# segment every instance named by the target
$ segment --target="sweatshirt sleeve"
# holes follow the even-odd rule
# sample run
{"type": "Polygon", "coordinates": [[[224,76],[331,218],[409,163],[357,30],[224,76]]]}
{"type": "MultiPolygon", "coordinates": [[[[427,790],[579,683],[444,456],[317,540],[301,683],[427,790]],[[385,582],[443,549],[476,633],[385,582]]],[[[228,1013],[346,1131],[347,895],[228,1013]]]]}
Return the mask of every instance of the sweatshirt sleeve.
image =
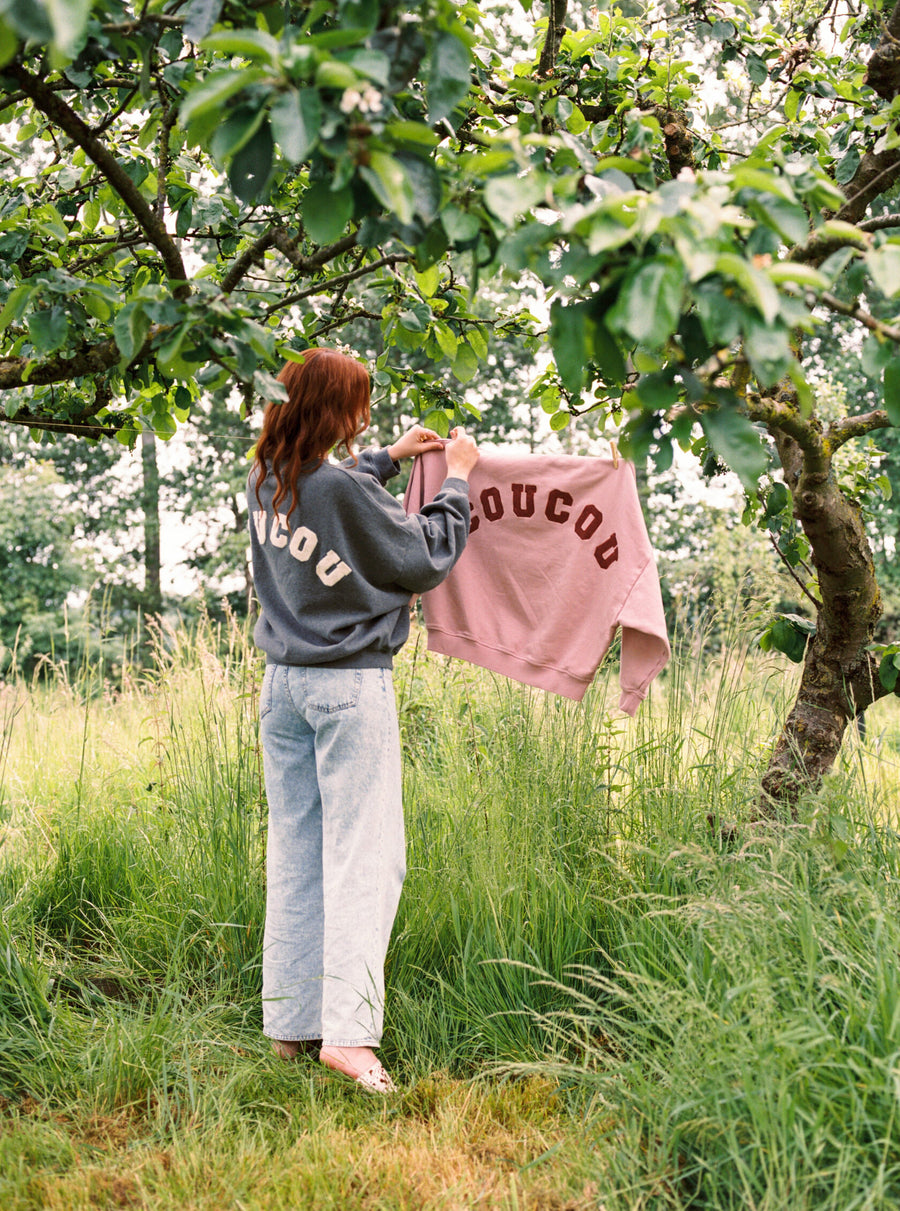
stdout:
{"type": "Polygon", "coordinates": [[[409,542],[396,581],[404,588],[416,593],[422,593],[434,588],[443,581],[450,572],[464,549],[468,536],[470,521],[468,484],[465,480],[448,477],[434,500],[422,507],[421,512],[410,514],[406,521],[414,523],[419,539],[409,542]]]}
{"type": "Polygon", "coordinates": [[[399,474],[401,467],[393,459],[386,449],[366,449],[360,451],[355,461],[351,458],[342,461],[340,466],[352,472],[371,476],[383,485],[389,480],[399,474]]]}
{"type": "Polygon", "coordinates": [[[651,556],[645,564],[634,583],[621,611],[619,621],[622,631],[621,643],[620,684],[621,688],[620,709],[633,717],[644,698],[651,682],[667,663],[670,653],[659,581],[655,563],[651,556]]]}
{"type": "Polygon", "coordinates": [[[467,481],[448,477],[435,498],[418,513],[407,514],[402,504],[370,476],[351,473],[345,479],[344,498],[346,517],[354,519],[351,526],[355,560],[369,582],[386,587],[390,585],[411,593],[422,593],[437,586],[446,578],[464,549],[468,537],[470,513],[467,481]]]}

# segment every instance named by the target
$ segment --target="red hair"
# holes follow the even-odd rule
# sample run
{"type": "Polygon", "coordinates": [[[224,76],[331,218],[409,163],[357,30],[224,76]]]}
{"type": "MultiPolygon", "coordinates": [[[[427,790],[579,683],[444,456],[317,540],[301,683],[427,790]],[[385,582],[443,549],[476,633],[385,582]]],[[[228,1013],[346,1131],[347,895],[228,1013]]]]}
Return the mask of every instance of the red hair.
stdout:
{"type": "Polygon", "coordinates": [[[288,517],[297,505],[300,476],[318,469],[332,449],[343,448],[352,457],[352,444],[370,422],[370,393],[369,376],[365,366],[353,358],[325,348],[312,348],[304,353],[302,362],[288,362],[277,377],[289,393],[286,401],[270,401],[265,407],[262,431],[257,443],[255,460],[257,500],[262,508],[259,492],[260,485],[270,470],[274,475],[277,484],[272,506],[276,513],[290,491],[291,497],[288,517]]]}

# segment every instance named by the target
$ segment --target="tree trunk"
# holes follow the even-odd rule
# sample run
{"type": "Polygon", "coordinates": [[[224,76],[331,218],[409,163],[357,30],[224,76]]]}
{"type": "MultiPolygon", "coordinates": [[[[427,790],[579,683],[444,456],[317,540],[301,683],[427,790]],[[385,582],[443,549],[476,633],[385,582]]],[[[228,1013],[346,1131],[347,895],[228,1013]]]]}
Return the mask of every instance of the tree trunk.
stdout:
{"type": "Polygon", "coordinates": [[[144,553],[144,581],[143,602],[145,613],[158,616],[162,611],[160,529],[160,478],[156,453],[156,441],[153,432],[144,431],[141,435],[142,487],[141,499],[143,515],[144,553]]]}
{"type": "Polygon", "coordinates": [[[816,788],[836,760],[847,724],[886,692],[879,679],[877,659],[868,650],[883,609],[872,557],[859,508],[842,494],[832,474],[832,453],[826,438],[805,443],[805,450],[782,430],[773,429],[788,487],[793,492],[794,512],[810,543],[819,586],[816,632],[808,647],[797,699],[787,718],[764,777],[759,812],[772,817],[785,807],[795,814],[798,796],[806,789],[816,788]]]}
{"type": "Polygon", "coordinates": [[[548,25],[545,41],[539,58],[538,74],[543,77],[549,76],[554,71],[556,60],[561,42],[566,30],[565,21],[567,6],[567,0],[550,0],[548,25]]]}

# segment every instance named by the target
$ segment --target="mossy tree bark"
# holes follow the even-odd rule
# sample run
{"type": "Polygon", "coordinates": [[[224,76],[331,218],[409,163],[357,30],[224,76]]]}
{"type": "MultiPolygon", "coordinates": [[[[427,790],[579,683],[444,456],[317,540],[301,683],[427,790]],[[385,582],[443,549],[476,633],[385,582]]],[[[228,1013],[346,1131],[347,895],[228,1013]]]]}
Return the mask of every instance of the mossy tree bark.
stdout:
{"type": "MultiPolygon", "coordinates": [[[[794,395],[784,391],[776,401],[762,401],[757,413],[764,414],[767,402],[776,406],[768,421],[794,502],[794,513],[810,543],[819,588],[815,634],[808,646],[797,698],[785,722],[762,783],[761,814],[774,815],[782,806],[794,811],[799,794],[806,788],[817,786],[835,763],[848,723],[886,692],[878,677],[877,661],[869,650],[882,609],[873,560],[859,507],[843,495],[833,474],[833,454],[842,442],[846,426],[825,431],[813,420],[804,420],[794,395]]],[[[872,413],[870,424],[881,418],[872,413]]]]}

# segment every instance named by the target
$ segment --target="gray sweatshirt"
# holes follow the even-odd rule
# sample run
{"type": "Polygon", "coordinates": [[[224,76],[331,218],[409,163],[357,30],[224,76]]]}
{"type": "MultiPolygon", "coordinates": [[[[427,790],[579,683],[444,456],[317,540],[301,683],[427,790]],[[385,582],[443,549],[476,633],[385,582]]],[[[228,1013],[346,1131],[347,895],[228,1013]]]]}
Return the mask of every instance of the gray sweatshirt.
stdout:
{"type": "MultiPolygon", "coordinates": [[[[251,472],[247,488],[254,584],[262,610],[253,635],[271,663],[333,667],[391,667],[393,655],[409,637],[409,597],[436,587],[449,573],[465,546],[470,518],[467,482],[448,477],[434,500],[419,513],[407,516],[401,504],[382,485],[400,471],[386,450],[361,452],[357,465],[325,463],[299,480],[297,506],[289,518],[271,508],[276,485],[270,472],[260,486],[261,510],[251,472]]],[[[290,507],[290,493],[280,509],[290,507]]]]}

